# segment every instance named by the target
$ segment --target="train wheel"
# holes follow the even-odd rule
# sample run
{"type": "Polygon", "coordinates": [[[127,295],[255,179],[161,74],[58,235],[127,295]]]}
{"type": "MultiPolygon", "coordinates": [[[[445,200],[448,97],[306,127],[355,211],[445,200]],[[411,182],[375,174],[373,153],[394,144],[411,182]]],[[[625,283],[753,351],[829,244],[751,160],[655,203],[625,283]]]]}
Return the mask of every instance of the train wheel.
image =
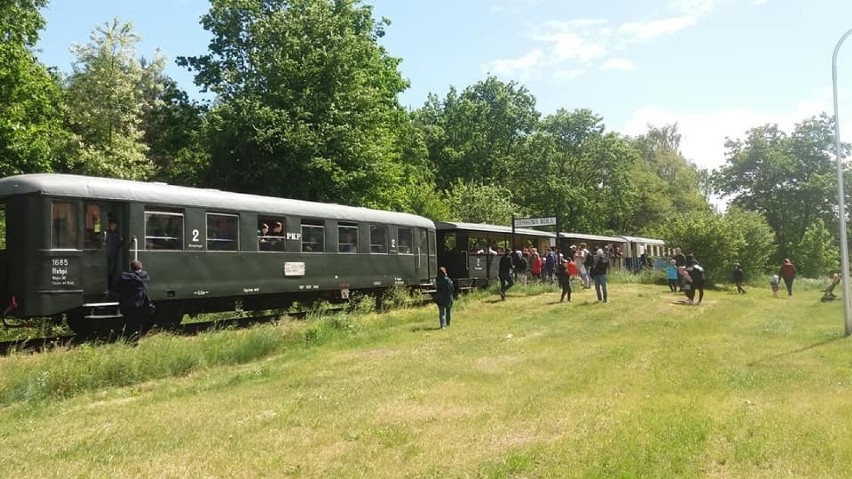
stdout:
{"type": "Polygon", "coordinates": [[[82,310],[79,309],[66,313],[65,319],[69,329],[81,338],[87,338],[93,336],[94,330],[90,320],[86,319],[82,310]]]}

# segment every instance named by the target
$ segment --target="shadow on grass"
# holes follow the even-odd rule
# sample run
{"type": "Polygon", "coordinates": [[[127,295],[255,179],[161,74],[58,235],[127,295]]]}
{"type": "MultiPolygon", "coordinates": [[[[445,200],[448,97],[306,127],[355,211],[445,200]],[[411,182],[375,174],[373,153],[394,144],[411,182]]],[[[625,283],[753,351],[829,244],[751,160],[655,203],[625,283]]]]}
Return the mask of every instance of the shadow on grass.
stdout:
{"type": "Polygon", "coordinates": [[[753,366],[772,361],[803,352],[840,340],[845,339],[845,336],[841,335],[820,341],[810,345],[787,352],[771,355],[761,359],[746,364],[749,366],[753,366]]]}
{"type": "Polygon", "coordinates": [[[412,333],[413,332],[432,331],[436,331],[441,329],[440,326],[431,326],[433,327],[425,326],[416,326],[411,328],[412,333]]]}

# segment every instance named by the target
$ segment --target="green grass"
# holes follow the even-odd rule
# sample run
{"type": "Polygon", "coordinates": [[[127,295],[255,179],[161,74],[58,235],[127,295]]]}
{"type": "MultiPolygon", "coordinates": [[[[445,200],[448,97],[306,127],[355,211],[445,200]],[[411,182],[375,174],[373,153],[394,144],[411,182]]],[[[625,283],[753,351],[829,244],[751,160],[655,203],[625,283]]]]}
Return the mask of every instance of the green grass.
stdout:
{"type": "Polygon", "coordinates": [[[556,290],[547,286],[515,287],[506,302],[485,291],[457,301],[451,328],[440,331],[434,307],[398,310],[378,315],[336,316],[188,337],[157,335],[133,344],[118,344],[0,359],[0,452],[8,477],[787,477],[844,477],[852,460],[852,352],[844,334],[841,303],[819,303],[821,283],[798,282],[794,300],[772,299],[768,287],[750,288],[747,295],[708,290],[703,306],[685,306],[665,287],[634,283],[610,284],[610,304],[597,304],[592,290],[575,291],[573,304],[559,304],[556,290]]]}

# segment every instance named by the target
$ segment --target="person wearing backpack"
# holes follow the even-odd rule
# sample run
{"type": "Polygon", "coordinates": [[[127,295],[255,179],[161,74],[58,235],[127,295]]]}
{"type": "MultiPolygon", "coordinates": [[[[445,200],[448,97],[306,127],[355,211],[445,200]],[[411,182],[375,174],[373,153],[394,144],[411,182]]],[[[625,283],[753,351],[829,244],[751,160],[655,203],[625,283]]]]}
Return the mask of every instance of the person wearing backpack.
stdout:
{"type": "Polygon", "coordinates": [[[698,301],[694,304],[701,304],[704,295],[705,273],[704,269],[698,262],[694,255],[687,255],[686,266],[686,271],[688,272],[691,279],[690,289],[687,294],[689,299],[689,303],[693,303],[696,291],[698,292],[698,301]]]}
{"type": "Polygon", "coordinates": [[[593,265],[591,269],[591,274],[594,280],[597,297],[599,302],[608,303],[607,284],[607,275],[609,264],[609,259],[603,250],[599,248],[593,256],[593,265]]]}

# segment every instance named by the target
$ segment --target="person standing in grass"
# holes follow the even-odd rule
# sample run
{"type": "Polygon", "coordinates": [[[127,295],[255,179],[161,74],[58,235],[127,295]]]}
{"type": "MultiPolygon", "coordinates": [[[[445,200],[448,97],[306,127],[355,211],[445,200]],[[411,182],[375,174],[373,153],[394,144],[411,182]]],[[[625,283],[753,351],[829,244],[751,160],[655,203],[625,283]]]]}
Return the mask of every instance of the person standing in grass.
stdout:
{"type": "Polygon", "coordinates": [[[599,248],[594,255],[593,264],[591,268],[591,274],[594,280],[595,288],[597,296],[599,302],[608,303],[607,282],[607,275],[609,264],[609,259],[602,249],[599,248]]]}
{"type": "Polygon", "coordinates": [[[568,257],[568,261],[560,263],[557,267],[556,273],[558,282],[561,288],[561,295],[560,302],[564,302],[567,296],[568,303],[570,303],[572,291],[570,274],[569,269],[569,264],[574,265],[570,257],[568,257]]]}
{"type": "Polygon", "coordinates": [[[438,306],[440,328],[443,329],[451,325],[451,311],[453,303],[453,297],[454,289],[452,281],[448,276],[447,271],[445,267],[439,267],[436,285],[436,292],[434,298],[438,306]]]}
{"type": "Polygon", "coordinates": [[[513,286],[514,282],[512,275],[513,266],[512,253],[511,248],[506,248],[503,257],[501,257],[499,264],[499,272],[498,274],[500,282],[500,286],[499,293],[502,300],[506,300],[506,292],[513,286]]]}
{"type": "Polygon", "coordinates": [[[774,298],[778,297],[779,286],[780,280],[778,275],[773,275],[770,279],[770,285],[772,293],[774,298]]]}
{"type": "Polygon", "coordinates": [[[686,269],[690,282],[690,294],[688,292],[689,302],[693,304],[696,291],[699,293],[698,300],[694,303],[699,304],[703,301],[705,278],[705,273],[703,268],[692,254],[687,255],[686,269]]]}
{"type": "Polygon", "coordinates": [[[792,297],[792,293],[793,281],[797,273],[795,266],[792,263],[790,259],[784,259],[783,263],[779,271],[778,276],[782,278],[785,284],[788,294],[788,299],[792,297]]]}
{"type": "Polygon", "coordinates": [[[740,263],[736,263],[734,267],[732,276],[733,280],[737,288],[739,294],[744,294],[746,292],[742,286],[744,279],[744,272],[742,267],[740,263]]]}
{"type": "Polygon", "coordinates": [[[136,260],[130,263],[131,271],[122,273],[118,281],[119,309],[125,320],[125,334],[130,335],[137,334],[147,327],[148,320],[152,311],[152,304],[147,292],[147,284],[150,279],[148,273],[144,271],[140,261],[136,260]]]}
{"type": "Polygon", "coordinates": [[[679,278],[677,265],[675,260],[671,259],[666,269],[668,284],[671,292],[676,292],[679,278]]]}

